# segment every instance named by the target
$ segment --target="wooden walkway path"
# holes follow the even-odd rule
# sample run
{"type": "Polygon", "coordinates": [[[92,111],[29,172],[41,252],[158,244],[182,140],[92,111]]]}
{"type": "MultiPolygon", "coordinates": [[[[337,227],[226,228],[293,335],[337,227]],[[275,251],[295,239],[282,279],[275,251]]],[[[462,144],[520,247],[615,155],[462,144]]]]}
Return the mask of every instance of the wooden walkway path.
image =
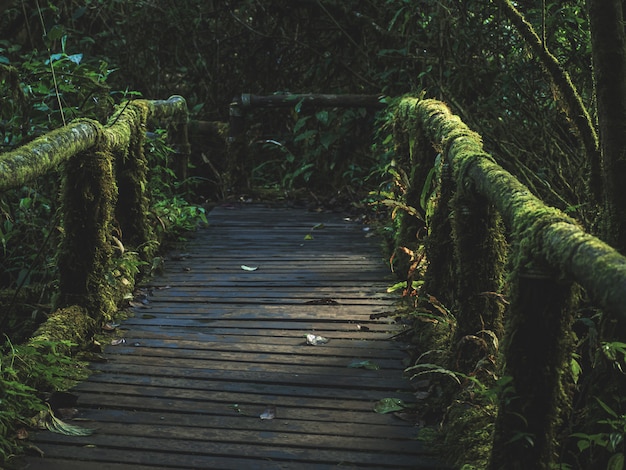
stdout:
{"type": "Polygon", "coordinates": [[[398,398],[410,403],[414,397],[402,375],[406,354],[403,345],[391,339],[400,329],[386,318],[372,319],[370,315],[394,310],[393,299],[385,291],[391,281],[376,240],[359,224],[344,220],[340,215],[292,209],[245,206],[216,208],[209,215],[210,226],[192,235],[181,251],[170,254],[163,275],[150,281],[148,303],[119,327],[125,343],[106,347],[107,362],[93,364],[94,374],[72,392],[78,395],[79,425],[96,429],[89,437],[71,437],[49,432],[37,433],[33,443],[46,453],[44,458],[28,457],[28,469],[64,470],[231,469],[322,469],[326,468],[417,469],[443,468],[416,437],[420,428],[391,414],[374,413],[373,406],[379,399],[398,398]],[[307,334],[326,337],[329,343],[307,346],[307,334]],[[379,370],[351,367],[365,361],[381,366],[379,370]]]}

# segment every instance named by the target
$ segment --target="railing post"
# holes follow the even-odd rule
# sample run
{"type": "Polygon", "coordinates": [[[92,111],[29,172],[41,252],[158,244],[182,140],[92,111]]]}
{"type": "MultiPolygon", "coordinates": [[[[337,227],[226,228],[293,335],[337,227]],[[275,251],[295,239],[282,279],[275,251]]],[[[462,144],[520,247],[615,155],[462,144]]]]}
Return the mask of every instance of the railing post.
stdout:
{"type": "Polygon", "coordinates": [[[173,121],[169,128],[169,137],[171,145],[174,150],[175,172],[179,180],[184,183],[187,179],[187,172],[191,151],[188,135],[188,116],[185,114],[184,116],[180,116],[177,121],[173,121]]]}
{"type": "Polygon", "coordinates": [[[245,117],[243,109],[245,105],[249,105],[249,102],[244,103],[241,97],[235,97],[230,104],[229,115],[229,133],[227,143],[228,162],[226,168],[226,173],[229,189],[246,187],[248,184],[248,177],[244,173],[245,162],[248,150],[245,140],[245,117]]]}
{"type": "Polygon", "coordinates": [[[129,125],[130,141],[128,146],[115,151],[115,164],[119,203],[115,208],[115,216],[120,226],[123,244],[142,253],[145,260],[151,255],[145,243],[152,238],[152,232],[147,219],[147,215],[149,203],[145,191],[145,183],[148,177],[148,164],[144,153],[145,131],[145,126],[147,111],[144,107],[132,103],[124,112],[128,118],[120,127],[125,131],[126,125],[129,125]]]}
{"type": "Polygon", "coordinates": [[[115,181],[113,167],[113,154],[107,149],[97,149],[93,151],[82,152],[66,161],[62,187],[62,225],[64,234],[59,253],[59,296],[56,307],[64,307],[78,305],[86,309],[92,318],[99,320],[115,309],[115,296],[111,295],[112,285],[106,281],[110,270],[110,261],[112,253],[112,246],[110,238],[115,202],[117,198],[117,187],[115,181]]]}
{"type": "Polygon", "coordinates": [[[456,288],[455,296],[457,329],[453,345],[456,360],[455,369],[465,373],[471,373],[475,368],[477,362],[489,354],[495,354],[497,349],[493,345],[493,338],[501,338],[503,331],[503,316],[505,304],[500,296],[503,287],[506,256],[506,245],[501,218],[493,206],[483,197],[464,189],[466,182],[461,179],[457,182],[457,191],[452,203],[454,240],[455,244],[456,288]]]}
{"type": "Polygon", "coordinates": [[[434,211],[429,221],[429,234],[425,241],[428,260],[428,268],[425,274],[423,290],[426,294],[434,296],[437,300],[447,308],[451,309],[455,300],[454,283],[454,252],[450,214],[450,203],[453,193],[453,187],[451,171],[449,165],[444,162],[441,171],[441,177],[438,198],[434,211]]]}
{"type": "Polygon", "coordinates": [[[572,349],[571,329],[572,319],[573,288],[571,282],[558,282],[543,270],[516,269],[513,275],[511,301],[504,343],[505,376],[512,377],[512,382],[500,392],[490,470],[504,470],[549,469],[555,458],[555,441],[557,426],[571,405],[571,398],[565,385],[570,373],[569,365],[572,349]]]}

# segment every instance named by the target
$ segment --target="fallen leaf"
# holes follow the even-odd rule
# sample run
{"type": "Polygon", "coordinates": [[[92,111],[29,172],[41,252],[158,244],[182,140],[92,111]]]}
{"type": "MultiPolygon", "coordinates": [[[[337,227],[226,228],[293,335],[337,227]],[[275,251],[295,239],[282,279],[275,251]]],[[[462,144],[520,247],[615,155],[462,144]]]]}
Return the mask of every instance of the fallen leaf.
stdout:
{"type": "Polygon", "coordinates": [[[241,269],[245,271],[255,271],[259,268],[257,267],[253,267],[245,265],[241,265],[241,269]]]}
{"type": "Polygon", "coordinates": [[[26,428],[19,428],[16,432],[16,438],[19,440],[23,440],[28,439],[29,435],[28,430],[27,432],[26,428]]]}
{"type": "Polygon", "coordinates": [[[270,420],[275,418],[276,416],[276,410],[275,406],[270,406],[266,408],[266,410],[260,415],[260,419],[265,420],[270,420]]]}
{"type": "Polygon", "coordinates": [[[380,368],[381,367],[377,364],[369,360],[365,360],[361,361],[355,360],[357,361],[354,361],[347,366],[350,368],[362,368],[370,370],[379,370],[380,368]]]}
{"type": "Polygon", "coordinates": [[[65,422],[55,416],[51,409],[49,409],[44,423],[45,427],[52,432],[65,435],[72,436],[87,436],[93,434],[94,430],[92,429],[85,428],[71,424],[65,422]]]}
{"type": "Polygon", "coordinates": [[[123,338],[119,338],[121,339],[115,339],[111,341],[111,345],[114,346],[115,346],[126,343],[126,340],[123,338]]]}
{"type": "Polygon", "coordinates": [[[310,233],[306,235],[305,234],[304,240],[313,240],[314,238],[310,233]]]}
{"type": "Polygon", "coordinates": [[[306,343],[309,345],[319,345],[324,344],[329,342],[329,339],[321,336],[319,336],[312,334],[307,334],[306,339],[306,343]]]}
{"type": "Polygon", "coordinates": [[[393,398],[384,398],[375,403],[373,410],[377,413],[384,414],[392,412],[400,411],[404,410],[407,406],[401,399],[393,398]]]}
{"type": "Polygon", "coordinates": [[[119,325],[120,324],[114,323],[107,323],[102,326],[102,330],[105,331],[114,331],[119,325]]]}

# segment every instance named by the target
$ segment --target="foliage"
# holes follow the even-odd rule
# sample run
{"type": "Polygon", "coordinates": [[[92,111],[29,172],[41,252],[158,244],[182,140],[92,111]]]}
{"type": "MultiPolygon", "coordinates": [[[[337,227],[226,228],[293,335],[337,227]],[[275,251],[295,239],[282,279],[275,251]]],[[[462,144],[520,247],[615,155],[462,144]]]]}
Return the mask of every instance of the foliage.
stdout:
{"type": "Polygon", "coordinates": [[[60,349],[67,349],[72,345],[66,342],[56,343],[45,341],[17,346],[7,340],[0,354],[0,429],[0,461],[5,461],[21,450],[16,434],[19,429],[31,426],[29,419],[34,417],[39,413],[48,409],[43,399],[43,393],[67,388],[68,381],[76,379],[81,373],[76,362],[61,352],[60,349]]]}
{"type": "MultiPolygon", "coordinates": [[[[321,195],[343,192],[354,194],[361,194],[371,171],[371,166],[375,164],[368,152],[371,115],[365,108],[345,109],[336,108],[311,110],[303,110],[303,102],[299,102],[293,108],[288,116],[286,129],[278,130],[270,128],[256,130],[257,135],[255,143],[261,147],[253,146],[251,152],[257,155],[255,159],[258,163],[251,171],[253,185],[275,186],[284,191],[289,192],[302,187],[321,195]]],[[[256,116],[268,114],[268,111],[259,111],[256,116]]]]}
{"type": "Polygon", "coordinates": [[[151,199],[150,209],[153,222],[158,239],[182,236],[184,232],[196,230],[200,224],[207,224],[206,213],[205,209],[199,205],[190,203],[188,199],[193,197],[193,185],[198,184],[200,180],[194,179],[189,179],[185,181],[179,181],[173,168],[171,155],[173,151],[167,144],[167,132],[161,128],[150,134],[146,144],[146,156],[150,170],[147,191],[151,199]]]}

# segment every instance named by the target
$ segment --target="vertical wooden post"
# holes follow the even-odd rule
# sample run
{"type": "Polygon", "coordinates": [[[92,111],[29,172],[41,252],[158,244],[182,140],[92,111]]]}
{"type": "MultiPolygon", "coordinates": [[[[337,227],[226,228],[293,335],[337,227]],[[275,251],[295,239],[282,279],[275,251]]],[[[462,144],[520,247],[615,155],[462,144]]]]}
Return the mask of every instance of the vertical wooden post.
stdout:
{"type": "MultiPolygon", "coordinates": [[[[453,224],[455,246],[456,284],[456,318],[457,322],[456,337],[453,342],[456,360],[455,369],[465,373],[470,373],[474,370],[476,363],[488,353],[495,354],[490,335],[486,331],[493,333],[498,338],[502,337],[504,304],[498,294],[503,288],[506,253],[506,243],[499,214],[484,197],[458,190],[452,202],[454,215],[453,224]],[[462,340],[470,335],[482,339],[486,344],[462,340]]],[[[457,182],[457,188],[461,186],[464,182],[457,182]]]]}
{"type": "Polygon", "coordinates": [[[504,346],[505,376],[512,377],[511,387],[501,392],[490,470],[502,470],[549,469],[555,458],[555,431],[564,411],[568,409],[570,397],[564,387],[565,380],[568,376],[569,360],[571,352],[571,324],[572,284],[568,282],[559,283],[542,271],[531,271],[527,268],[522,272],[515,270],[511,303],[504,346]]]}
{"type": "Polygon", "coordinates": [[[113,214],[117,193],[113,169],[113,158],[110,151],[98,150],[94,152],[82,152],[70,159],[66,164],[62,187],[62,201],[64,237],[60,248],[58,261],[60,280],[57,308],[78,305],[86,309],[92,318],[100,320],[106,315],[112,313],[115,307],[113,297],[110,292],[111,286],[107,281],[112,253],[112,246],[110,238],[113,214]]]}
{"type": "MultiPolygon", "coordinates": [[[[124,245],[139,250],[145,260],[149,258],[151,253],[144,251],[146,243],[152,238],[152,231],[148,221],[148,213],[149,203],[145,188],[148,175],[148,164],[144,153],[145,133],[145,115],[140,108],[136,108],[138,112],[132,114],[133,118],[128,121],[130,128],[130,142],[128,148],[120,149],[116,152],[115,165],[119,196],[119,202],[116,206],[115,213],[117,221],[120,225],[124,245]]],[[[130,106],[128,112],[135,110],[130,106]]]]}
{"type": "Polygon", "coordinates": [[[188,136],[188,116],[185,114],[172,123],[169,128],[169,136],[172,148],[174,149],[174,167],[178,180],[184,184],[187,179],[187,172],[189,164],[191,149],[188,136]]]}
{"type": "Polygon", "coordinates": [[[440,185],[437,204],[429,222],[429,233],[426,239],[426,251],[429,265],[425,275],[423,291],[428,295],[432,295],[447,308],[451,309],[455,300],[454,283],[454,252],[450,214],[450,203],[453,192],[452,175],[448,164],[444,163],[442,167],[440,185]]]}
{"type": "Polygon", "coordinates": [[[227,142],[227,147],[228,161],[226,167],[226,176],[228,179],[228,189],[239,188],[243,188],[248,186],[248,174],[244,171],[248,150],[245,140],[245,118],[243,110],[243,104],[241,98],[237,97],[230,103],[229,116],[229,134],[227,142]]]}

